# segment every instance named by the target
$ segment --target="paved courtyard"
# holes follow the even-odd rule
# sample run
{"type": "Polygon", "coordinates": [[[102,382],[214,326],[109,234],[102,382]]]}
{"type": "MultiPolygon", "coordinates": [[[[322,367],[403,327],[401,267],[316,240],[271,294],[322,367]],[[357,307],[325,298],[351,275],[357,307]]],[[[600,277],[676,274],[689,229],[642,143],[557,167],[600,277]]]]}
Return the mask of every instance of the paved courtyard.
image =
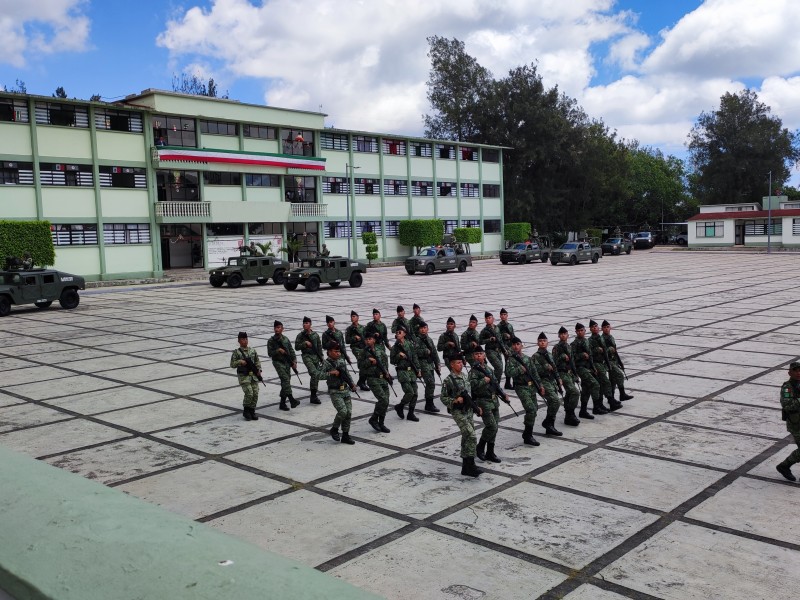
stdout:
{"type": "Polygon", "coordinates": [[[800,485],[787,482],[773,468],[791,449],[781,417],[777,391],[798,351],[800,304],[795,275],[799,256],[654,250],[572,267],[544,264],[500,266],[499,261],[481,261],[467,272],[408,277],[401,267],[370,270],[362,287],[289,292],[272,285],[214,289],[204,282],[88,290],[76,311],[15,308],[0,330],[0,444],[122,490],[393,599],[567,598],[571,600],[638,598],[790,599],[800,590],[800,485]],[[308,377],[300,363],[303,385],[295,395],[303,404],[289,413],[278,411],[278,382],[265,350],[275,318],[283,321],[292,342],[307,314],[320,334],[330,313],[344,330],[354,308],[366,324],[376,306],[390,325],[397,303],[410,307],[419,302],[435,340],[452,314],[461,333],[471,315],[505,308],[530,354],[541,330],[554,342],[562,323],[572,332],[576,321],[610,320],[629,374],[628,391],[636,396],[619,411],[571,428],[556,422],[564,437],[546,439],[538,423],[534,432],[541,447],[522,446],[522,422],[504,404],[497,448],[502,464],[479,463],[486,473],[476,479],[460,476],[458,429],[446,412],[412,423],[387,415],[391,434],[378,434],[366,423],[375,401],[368,391],[353,400],[355,447],[334,443],[327,432],[335,412],[326,395],[319,406],[309,404],[308,377]],[[261,388],[257,423],[241,419],[241,392],[229,361],[238,330],[247,330],[264,363],[268,389],[261,388]]]}

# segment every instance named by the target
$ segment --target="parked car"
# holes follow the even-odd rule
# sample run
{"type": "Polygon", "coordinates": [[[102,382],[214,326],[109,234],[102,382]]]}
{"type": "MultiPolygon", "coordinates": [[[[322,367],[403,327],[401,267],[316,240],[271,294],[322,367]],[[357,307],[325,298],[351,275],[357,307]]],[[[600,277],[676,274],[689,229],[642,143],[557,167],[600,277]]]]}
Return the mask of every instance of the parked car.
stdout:
{"type": "Polygon", "coordinates": [[[629,240],[623,237],[613,237],[607,239],[601,246],[601,250],[603,255],[607,254],[618,255],[622,253],[630,254],[633,246],[629,240]]]}
{"type": "Polygon", "coordinates": [[[649,248],[653,248],[656,242],[654,235],[650,232],[639,232],[634,239],[633,244],[634,249],[649,248]]]}
{"type": "Polygon", "coordinates": [[[567,263],[571,265],[575,265],[582,261],[591,260],[592,263],[597,263],[602,255],[602,249],[598,246],[593,246],[592,243],[585,241],[576,241],[572,242],[566,242],[552,252],[550,258],[551,265],[556,265],[560,263],[567,263]]]}
{"type": "Polygon", "coordinates": [[[41,309],[47,309],[54,300],[58,300],[62,308],[71,310],[77,307],[80,301],[78,290],[85,290],[85,281],[83,277],[51,269],[40,268],[30,269],[9,269],[0,271],[0,317],[10,314],[12,305],[32,304],[41,309]]]}
{"type": "Polygon", "coordinates": [[[679,245],[687,245],[688,243],[688,234],[679,234],[675,236],[675,242],[679,245]]]}

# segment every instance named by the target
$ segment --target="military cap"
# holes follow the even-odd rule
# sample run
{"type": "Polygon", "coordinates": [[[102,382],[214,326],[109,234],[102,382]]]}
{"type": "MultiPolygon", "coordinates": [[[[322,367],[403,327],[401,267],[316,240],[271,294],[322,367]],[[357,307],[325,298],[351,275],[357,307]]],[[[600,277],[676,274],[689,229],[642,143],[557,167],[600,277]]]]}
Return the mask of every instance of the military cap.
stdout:
{"type": "Polygon", "coordinates": [[[350,315],[351,317],[355,316],[359,316],[357,312],[353,310],[352,309],[350,315]]]}
{"type": "Polygon", "coordinates": [[[589,323],[589,327],[594,327],[598,325],[593,319],[590,319],[589,323]]]}
{"type": "Polygon", "coordinates": [[[508,314],[508,312],[505,308],[501,308],[500,310],[500,314],[508,314]]]}
{"type": "Polygon", "coordinates": [[[397,313],[404,312],[404,308],[402,305],[398,305],[396,309],[396,311],[397,313]]]}
{"type": "Polygon", "coordinates": [[[377,332],[371,331],[369,332],[364,334],[364,339],[368,339],[367,338],[375,340],[378,338],[377,332]]]}
{"type": "Polygon", "coordinates": [[[576,322],[575,329],[576,331],[580,330],[585,329],[585,327],[582,323],[578,322],[577,324],[576,322]]]}
{"type": "Polygon", "coordinates": [[[606,320],[604,320],[601,325],[603,327],[610,327],[610,323],[606,320]]]}
{"type": "Polygon", "coordinates": [[[465,360],[465,358],[463,354],[462,353],[458,353],[453,355],[449,358],[449,362],[457,361],[459,362],[465,360]]]}
{"type": "Polygon", "coordinates": [[[471,351],[474,353],[485,353],[485,352],[482,346],[478,345],[471,351]]]}
{"type": "Polygon", "coordinates": [[[493,317],[493,314],[490,312],[486,311],[484,315],[484,318],[493,317]]]}
{"type": "Polygon", "coordinates": [[[326,323],[335,322],[335,318],[329,315],[326,315],[325,319],[326,323]]]}
{"type": "Polygon", "coordinates": [[[275,320],[273,326],[274,327],[282,327],[283,325],[281,321],[277,320],[275,320]]]}
{"type": "Polygon", "coordinates": [[[248,335],[247,332],[241,331],[238,334],[238,339],[248,339],[248,335]]]}
{"type": "Polygon", "coordinates": [[[568,333],[568,331],[565,327],[561,326],[558,332],[560,334],[568,333]]]}
{"type": "Polygon", "coordinates": [[[307,323],[311,323],[311,319],[309,317],[305,316],[304,316],[302,321],[304,324],[307,323]]]}
{"type": "Polygon", "coordinates": [[[800,370],[800,362],[792,362],[789,366],[789,370],[793,371],[800,370]]]}
{"type": "Polygon", "coordinates": [[[329,342],[327,346],[327,350],[341,350],[341,348],[339,344],[334,340],[333,340],[329,342]]]}
{"type": "Polygon", "coordinates": [[[515,336],[511,338],[511,344],[515,344],[522,343],[522,340],[516,336],[515,336]]]}
{"type": "Polygon", "coordinates": [[[455,320],[451,317],[448,317],[447,321],[445,322],[448,324],[455,324],[455,320]]]}
{"type": "Polygon", "coordinates": [[[380,315],[381,314],[379,310],[377,308],[373,308],[372,313],[373,315],[378,314],[380,315]]]}
{"type": "Polygon", "coordinates": [[[469,321],[471,322],[473,321],[477,322],[478,320],[477,318],[473,313],[470,317],[469,321]]]}
{"type": "Polygon", "coordinates": [[[407,333],[408,331],[406,327],[402,325],[398,325],[396,329],[396,333],[398,333],[402,331],[403,333],[407,333]]]}
{"type": "Polygon", "coordinates": [[[428,325],[426,322],[422,321],[417,325],[418,329],[425,327],[428,327],[428,325]]]}
{"type": "Polygon", "coordinates": [[[545,333],[544,332],[540,332],[539,337],[538,335],[537,340],[546,340],[548,339],[545,333]]]}
{"type": "Polygon", "coordinates": [[[412,307],[412,309],[421,309],[421,308],[418,304],[414,303],[412,307]]]}

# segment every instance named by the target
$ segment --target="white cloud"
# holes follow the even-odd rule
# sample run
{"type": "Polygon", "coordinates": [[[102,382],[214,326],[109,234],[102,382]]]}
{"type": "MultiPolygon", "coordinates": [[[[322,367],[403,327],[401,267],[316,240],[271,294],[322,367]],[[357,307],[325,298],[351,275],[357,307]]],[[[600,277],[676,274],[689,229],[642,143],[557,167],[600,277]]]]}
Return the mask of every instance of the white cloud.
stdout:
{"type": "Polygon", "coordinates": [[[23,67],[32,57],[62,52],[78,52],[86,50],[90,28],[90,21],[83,12],[87,0],[27,0],[20,2],[3,1],[0,3],[0,63],[6,63],[16,67],[23,67]]]}
{"type": "Polygon", "coordinates": [[[625,71],[632,71],[638,67],[639,57],[645,48],[649,46],[651,42],[649,36],[640,32],[632,32],[612,44],[608,55],[607,62],[618,65],[625,71]]]}

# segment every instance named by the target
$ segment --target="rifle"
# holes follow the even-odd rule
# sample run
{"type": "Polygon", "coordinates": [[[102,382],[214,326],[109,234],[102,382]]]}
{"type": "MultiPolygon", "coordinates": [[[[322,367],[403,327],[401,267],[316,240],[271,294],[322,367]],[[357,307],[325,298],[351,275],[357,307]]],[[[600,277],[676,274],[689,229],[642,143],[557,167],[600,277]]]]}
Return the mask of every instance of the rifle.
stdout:
{"type": "Polygon", "coordinates": [[[343,370],[339,370],[339,376],[350,388],[354,392],[358,398],[361,398],[358,393],[357,388],[350,375],[346,368],[343,370]]]}
{"type": "Polygon", "coordinates": [[[324,359],[321,347],[317,347],[310,335],[309,332],[304,329],[301,332],[305,337],[307,341],[311,344],[312,349],[315,350],[320,360],[324,359]]]}
{"type": "MultiPolygon", "coordinates": [[[[591,348],[588,347],[588,343],[585,337],[583,338],[576,338],[576,343],[579,339],[581,348],[589,357],[589,362],[593,373],[597,375],[597,370],[593,359],[592,354],[591,348]]],[[[577,349],[577,343],[576,346],[577,349]]]]}
{"type": "Polygon", "coordinates": [[[464,412],[468,408],[472,408],[473,412],[476,413],[478,412],[479,406],[472,396],[469,393],[466,389],[459,391],[457,397],[461,397],[463,399],[462,408],[464,412]]]}
{"type": "Polygon", "coordinates": [[[353,364],[349,356],[346,351],[346,347],[345,342],[343,334],[341,338],[341,344],[333,333],[330,333],[330,330],[326,330],[323,335],[324,336],[326,334],[340,345],[342,354],[345,359],[347,363],[351,368],[354,374],[358,374],[353,366],[353,364]]]}
{"type": "Polygon", "coordinates": [[[608,358],[608,353],[607,348],[604,341],[601,337],[600,340],[603,350],[603,358],[606,366],[609,372],[611,371],[611,365],[608,358]]]}
{"type": "Polygon", "coordinates": [[[365,345],[365,350],[367,354],[376,360],[376,363],[385,379],[389,385],[396,398],[397,394],[393,386],[394,379],[389,372],[384,366],[382,362],[373,349],[372,349],[365,345]]]}
{"type": "MultiPolygon", "coordinates": [[[[298,369],[294,365],[290,359],[288,353],[281,354],[279,352],[278,355],[282,361],[286,363],[292,370],[297,377],[300,384],[302,385],[302,381],[300,378],[298,369]]],[[[272,337],[277,341],[281,348],[284,348],[280,337],[276,335],[272,337]]],[[[274,357],[273,360],[274,363],[274,357]]]]}
{"type": "MultiPolygon", "coordinates": [[[[559,393],[563,398],[564,392],[559,380],[557,373],[557,368],[552,358],[546,350],[540,354],[544,354],[547,362],[553,369],[550,371],[546,371],[548,376],[556,385],[556,386],[559,393]]],[[[539,352],[537,349],[537,353],[539,352]]]]}
{"type": "Polygon", "coordinates": [[[510,402],[507,395],[492,375],[491,375],[482,367],[480,363],[476,362],[472,370],[476,370],[485,377],[489,377],[491,389],[500,397],[502,401],[509,405],[516,416],[520,416],[513,407],[510,402]]]}
{"type": "Polygon", "coordinates": [[[260,371],[256,366],[253,360],[247,355],[243,353],[240,348],[241,361],[243,359],[246,363],[246,367],[250,370],[250,374],[256,377],[258,381],[262,383],[266,387],[267,387],[262,375],[261,375],[260,371]]]}
{"type": "Polygon", "coordinates": [[[434,369],[438,377],[441,385],[442,382],[440,366],[437,364],[438,354],[429,336],[426,336],[425,341],[425,346],[429,353],[429,361],[434,365],[434,369]]]}
{"type": "Polygon", "coordinates": [[[536,384],[532,376],[522,360],[517,354],[511,353],[509,357],[513,359],[523,367],[523,373],[526,379],[530,382],[536,384]]]}
{"type": "Polygon", "coordinates": [[[621,359],[617,350],[616,351],[616,346],[612,346],[615,350],[614,356],[615,356],[616,361],[620,368],[622,370],[626,380],[628,379],[627,373],[626,373],[624,365],[621,359]]]}

